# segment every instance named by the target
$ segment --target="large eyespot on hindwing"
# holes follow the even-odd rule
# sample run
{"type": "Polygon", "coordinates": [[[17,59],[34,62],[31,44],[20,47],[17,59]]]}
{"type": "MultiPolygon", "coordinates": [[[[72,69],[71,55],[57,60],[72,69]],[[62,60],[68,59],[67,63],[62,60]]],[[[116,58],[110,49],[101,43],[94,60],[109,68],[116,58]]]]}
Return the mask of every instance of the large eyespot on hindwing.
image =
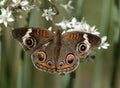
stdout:
{"type": "Polygon", "coordinates": [[[32,56],[30,57],[32,57],[32,61],[35,67],[40,70],[45,72],[54,73],[56,69],[54,68],[56,68],[54,63],[50,58],[49,61],[46,53],[47,52],[36,50],[37,51],[33,52],[32,56]]]}
{"type": "Polygon", "coordinates": [[[59,74],[63,74],[73,72],[76,68],[77,70],[77,68],[79,64],[79,58],[78,58],[72,53],[68,53],[65,58],[65,62],[64,60],[59,62],[57,68],[58,75],[59,74]]]}
{"type": "Polygon", "coordinates": [[[37,57],[40,62],[44,62],[46,58],[46,53],[41,51],[37,53],[37,57]]]}
{"type": "Polygon", "coordinates": [[[31,54],[32,61],[35,67],[41,70],[43,69],[41,66],[42,64],[45,65],[45,62],[47,57],[45,52],[41,51],[36,51],[34,52],[33,52],[32,56],[31,54]]]}
{"type": "Polygon", "coordinates": [[[65,59],[65,63],[64,61],[60,61],[58,64],[57,69],[65,69],[69,68],[73,66],[76,59],[74,55],[70,53],[70,54],[67,55],[65,59]]]}
{"type": "Polygon", "coordinates": [[[75,56],[72,54],[68,54],[66,58],[67,65],[68,64],[72,64],[75,60],[75,56]]]}
{"type": "Polygon", "coordinates": [[[53,62],[51,60],[47,60],[46,61],[47,57],[46,53],[42,51],[37,51],[39,52],[34,52],[32,55],[33,62],[36,62],[40,64],[41,65],[46,66],[44,67],[50,66],[48,67],[53,66],[53,62]]]}

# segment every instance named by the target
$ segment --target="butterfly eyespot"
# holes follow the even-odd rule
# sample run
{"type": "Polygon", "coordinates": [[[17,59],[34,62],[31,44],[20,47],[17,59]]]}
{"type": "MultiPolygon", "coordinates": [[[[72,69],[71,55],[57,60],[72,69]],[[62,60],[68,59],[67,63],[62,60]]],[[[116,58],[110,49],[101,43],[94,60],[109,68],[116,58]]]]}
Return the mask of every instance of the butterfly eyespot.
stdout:
{"type": "Polygon", "coordinates": [[[80,44],[79,49],[79,51],[83,52],[86,51],[87,47],[85,44],[80,44]]]}
{"type": "Polygon", "coordinates": [[[69,54],[66,59],[66,61],[68,64],[72,64],[73,63],[75,59],[74,55],[70,54],[69,54]]]}
{"type": "Polygon", "coordinates": [[[32,47],[34,45],[34,41],[32,37],[31,39],[30,37],[25,40],[25,45],[26,45],[30,47],[32,47]]]}
{"type": "Polygon", "coordinates": [[[59,65],[61,67],[65,64],[62,62],[60,62],[59,65]]]}
{"type": "Polygon", "coordinates": [[[52,66],[53,65],[52,61],[48,61],[47,64],[47,65],[52,66]]]}
{"type": "Polygon", "coordinates": [[[46,54],[43,52],[38,52],[37,56],[38,60],[42,62],[45,61],[46,57],[46,54]]]}

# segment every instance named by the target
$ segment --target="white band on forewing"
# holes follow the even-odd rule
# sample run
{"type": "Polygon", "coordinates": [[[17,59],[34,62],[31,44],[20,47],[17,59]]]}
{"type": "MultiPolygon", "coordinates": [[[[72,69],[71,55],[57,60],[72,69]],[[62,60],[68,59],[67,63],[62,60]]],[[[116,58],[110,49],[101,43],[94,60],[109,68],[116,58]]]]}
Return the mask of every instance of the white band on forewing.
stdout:
{"type": "Polygon", "coordinates": [[[22,38],[23,43],[25,44],[25,42],[26,38],[30,37],[30,32],[31,34],[32,30],[31,28],[29,29],[28,30],[24,36],[22,38]]]}
{"type": "Polygon", "coordinates": [[[87,50],[90,48],[91,44],[90,45],[89,40],[86,33],[85,35],[84,33],[83,38],[85,39],[84,42],[87,46],[87,50]]]}

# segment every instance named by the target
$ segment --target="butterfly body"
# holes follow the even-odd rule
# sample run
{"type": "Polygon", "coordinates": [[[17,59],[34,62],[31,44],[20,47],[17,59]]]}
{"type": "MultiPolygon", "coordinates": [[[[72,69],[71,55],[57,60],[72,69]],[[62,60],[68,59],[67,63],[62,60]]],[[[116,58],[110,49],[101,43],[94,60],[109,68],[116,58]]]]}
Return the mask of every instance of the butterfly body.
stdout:
{"type": "Polygon", "coordinates": [[[62,31],[58,29],[54,32],[46,30],[48,29],[34,28],[20,28],[12,31],[12,33],[13,37],[19,41],[22,45],[25,50],[27,51],[31,51],[32,52],[31,59],[32,57],[32,61],[35,67],[40,70],[43,71],[51,73],[63,74],[72,72],[79,66],[80,58],[84,58],[89,54],[92,49],[99,46],[101,42],[101,40],[99,37],[88,33],[82,32],[77,31],[69,32],[62,34],[62,31]]]}

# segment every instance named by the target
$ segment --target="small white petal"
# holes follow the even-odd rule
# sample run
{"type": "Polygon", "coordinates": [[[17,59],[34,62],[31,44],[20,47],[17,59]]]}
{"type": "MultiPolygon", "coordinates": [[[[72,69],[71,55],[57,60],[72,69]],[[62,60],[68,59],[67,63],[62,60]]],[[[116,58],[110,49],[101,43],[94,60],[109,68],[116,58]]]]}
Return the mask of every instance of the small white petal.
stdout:
{"type": "Polygon", "coordinates": [[[66,31],[63,31],[62,34],[66,33],[66,31]]]}
{"type": "Polygon", "coordinates": [[[103,36],[102,39],[103,43],[104,42],[107,40],[107,36],[103,36]]]}
{"type": "Polygon", "coordinates": [[[95,26],[93,26],[92,28],[91,26],[91,31],[94,31],[95,30],[95,26]]]}
{"type": "Polygon", "coordinates": [[[66,20],[61,21],[60,23],[56,23],[56,26],[59,26],[63,29],[67,29],[68,26],[70,26],[69,22],[66,20]]]}
{"type": "Polygon", "coordinates": [[[45,16],[47,17],[45,17],[48,22],[49,18],[50,17],[45,16]]]}
{"type": "Polygon", "coordinates": [[[67,30],[67,32],[71,32],[75,30],[74,29],[71,29],[67,30]]]}
{"type": "Polygon", "coordinates": [[[71,5],[72,1],[71,0],[69,1],[68,2],[66,5],[61,5],[67,12],[71,12],[69,11],[75,8],[72,6],[71,5]]]}
{"type": "Polygon", "coordinates": [[[5,27],[7,27],[7,22],[6,21],[2,22],[4,23],[5,27]]]}
{"type": "Polygon", "coordinates": [[[2,15],[6,15],[6,10],[3,8],[1,9],[2,15]]]}
{"type": "Polygon", "coordinates": [[[108,49],[108,47],[106,46],[100,46],[104,49],[108,49]]]}
{"type": "Polygon", "coordinates": [[[15,3],[16,3],[16,0],[11,0],[15,3]]]}
{"type": "Polygon", "coordinates": [[[101,33],[96,31],[96,30],[90,30],[91,32],[90,33],[95,35],[99,35],[101,33]]]}
{"type": "Polygon", "coordinates": [[[22,6],[28,5],[29,2],[27,1],[23,1],[19,4],[22,6]]]}
{"type": "Polygon", "coordinates": [[[103,36],[102,39],[102,41],[100,47],[98,49],[104,48],[102,49],[108,49],[108,45],[109,46],[111,45],[106,42],[107,38],[107,36],[103,36]]]}
{"type": "Polygon", "coordinates": [[[75,23],[77,22],[77,19],[75,17],[71,19],[73,20],[70,22],[75,23]]]}
{"type": "Polygon", "coordinates": [[[0,19],[0,23],[3,23],[3,21],[4,20],[0,19]]]}
{"type": "Polygon", "coordinates": [[[22,0],[11,0],[15,3],[17,3],[21,1],[22,0]]]}
{"type": "Polygon", "coordinates": [[[98,49],[101,49],[101,46],[99,46],[98,49]]]}
{"type": "Polygon", "coordinates": [[[9,18],[8,17],[7,21],[11,22],[15,20],[13,18],[9,18]]]}
{"type": "Polygon", "coordinates": [[[102,47],[107,47],[108,49],[108,46],[111,46],[107,43],[104,43],[102,47]]]}
{"type": "Polygon", "coordinates": [[[12,12],[10,11],[9,13],[8,11],[6,15],[9,17],[11,16],[12,12]]]}
{"type": "Polygon", "coordinates": [[[51,31],[52,31],[52,27],[49,27],[48,30],[51,31]]]}

